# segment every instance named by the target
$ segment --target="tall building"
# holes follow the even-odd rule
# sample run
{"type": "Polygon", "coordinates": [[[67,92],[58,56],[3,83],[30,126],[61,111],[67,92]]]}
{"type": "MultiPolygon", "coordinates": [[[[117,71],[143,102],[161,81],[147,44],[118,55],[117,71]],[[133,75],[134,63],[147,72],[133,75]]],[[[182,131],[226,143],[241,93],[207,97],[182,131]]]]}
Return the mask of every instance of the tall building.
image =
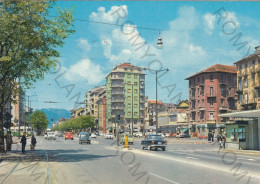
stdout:
{"type": "Polygon", "coordinates": [[[238,69],[237,73],[238,83],[237,89],[238,97],[238,110],[245,110],[260,109],[260,57],[259,59],[260,51],[260,46],[259,46],[255,48],[255,52],[247,57],[244,58],[236,62],[235,63],[238,69]]]}
{"type": "Polygon", "coordinates": [[[99,86],[101,87],[96,87],[87,92],[85,96],[85,107],[86,115],[89,115],[95,117],[97,120],[98,116],[98,106],[97,102],[100,98],[100,97],[106,93],[106,86],[99,86]]]}
{"type": "Polygon", "coordinates": [[[114,129],[117,118],[118,113],[120,116],[120,126],[121,132],[123,129],[128,132],[131,128],[131,123],[133,120],[134,126],[134,131],[140,131],[144,130],[145,106],[145,75],[142,71],[142,68],[132,65],[129,63],[125,63],[118,65],[107,75],[106,79],[107,95],[106,93],[107,100],[106,98],[107,107],[106,109],[109,126],[106,128],[114,129]]]}
{"type": "Polygon", "coordinates": [[[197,131],[201,134],[204,134],[210,131],[217,133],[224,130],[226,119],[219,117],[219,114],[229,112],[236,110],[236,93],[237,73],[236,66],[232,66],[216,64],[187,78],[186,80],[189,80],[189,122],[192,126],[191,132],[197,131]]]}

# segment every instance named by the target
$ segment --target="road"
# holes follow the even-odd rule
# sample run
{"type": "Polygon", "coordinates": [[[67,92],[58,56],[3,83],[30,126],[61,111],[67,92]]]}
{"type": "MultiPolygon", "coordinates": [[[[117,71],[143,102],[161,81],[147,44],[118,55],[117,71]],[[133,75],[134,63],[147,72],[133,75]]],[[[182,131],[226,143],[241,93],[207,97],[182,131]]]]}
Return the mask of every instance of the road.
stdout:
{"type": "MultiPolygon", "coordinates": [[[[135,139],[135,144],[130,146],[131,150],[117,149],[115,140],[105,140],[103,136],[93,140],[93,144],[87,144],[79,145],[77,137],[73,140],[65,140],[59,136],[56,140],[46,140],[42,137],[37,137],[37,151],[34,152],[28,151],[21,163],[5,181],[4,183],[17,183],[17,181],[23,181],[29,183],[71,183],[116,184],[140,184],[144,183],[159,184],[165,184],[169,183],[178,184],[212,184],[219,183],[224,184],[241,183],[259,183],[260,179],[260,156],[256,155],[252,155],[236,154],[232,152],[219,152],[217,144],[186,144],[188,143],[179,144],[169,143],[166,151],[155,151],[141,150],[140,139],[135,139]],[[23,165],[26,159],[29,165],[23,165]],[[33,164],[36,165],[39,163],[37,167],[33,169],[33,164]]],[[[12,159],[12,164],[7,165],[10,172],[19,160],[12,159]]],[[[7,176],[0,172],[0,182],[7,176]]]]}

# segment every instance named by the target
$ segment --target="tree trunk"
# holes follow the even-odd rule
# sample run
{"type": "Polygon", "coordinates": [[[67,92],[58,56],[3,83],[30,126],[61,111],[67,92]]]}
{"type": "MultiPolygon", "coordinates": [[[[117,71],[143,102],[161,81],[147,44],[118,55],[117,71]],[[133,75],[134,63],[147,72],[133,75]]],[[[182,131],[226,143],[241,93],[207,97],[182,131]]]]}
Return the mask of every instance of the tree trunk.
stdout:
{"type": "Polygon", "coordinates": [[[0,107],[0,153],[4,153],[5,151],[4,135],[3,122],[4,124],[3,119],[3,109],[4,108],[0,107]]]}

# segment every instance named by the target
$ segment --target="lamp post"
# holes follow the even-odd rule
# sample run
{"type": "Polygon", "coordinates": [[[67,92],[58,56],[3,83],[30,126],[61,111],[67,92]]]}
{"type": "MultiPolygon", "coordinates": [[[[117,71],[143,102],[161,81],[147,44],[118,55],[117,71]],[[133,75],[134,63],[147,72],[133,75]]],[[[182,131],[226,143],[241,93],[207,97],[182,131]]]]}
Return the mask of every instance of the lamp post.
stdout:
{"type": "Polygon", "coordinates": [[[168,72],[166,71],[169,71],[169,68],[157,70],[151,69],[143,68],[143,70],[149,70],[155,72],[156,76],[156,135],[158,132],[158,78],[157,76],[158,72],[164,71],[168,72]]]}

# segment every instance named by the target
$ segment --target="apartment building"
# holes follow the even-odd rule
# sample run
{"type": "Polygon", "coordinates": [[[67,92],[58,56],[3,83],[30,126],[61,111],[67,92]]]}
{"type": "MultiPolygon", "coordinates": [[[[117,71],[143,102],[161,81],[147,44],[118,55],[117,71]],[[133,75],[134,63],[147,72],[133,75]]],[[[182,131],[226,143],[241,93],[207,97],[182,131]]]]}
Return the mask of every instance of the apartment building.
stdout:
{"type": "Polygon", "coordinates": [[[219,117],[219,114],[229,112],[236,110],[237,106],[236,88],[237,80],[237,71],[236,66],[222,65],[220,64],[216,64],[191,76],[185,79],[189,81],[189,119],[189,123],[192,127],[191,132],[197,131],[197,132],[206,134],[209,131],[213,131],[217,133],[223,130],[225,126],[226,118],[219,117]]]}
{"type": "Polygon", "coordinates": [[[126,131],[130,131],[132,122],[133,121],[135,131],[139,131],[143,130],[144,126],[145,110],[145,75],[142,71],[142,68],[132,65],[129,63],[123,63],[118,65],[107,75],[106,80],[107,93],[106,94],[107,99],[106,100],[107,105],[106,107],[107,117],[109,124],[109,128],[115,127],[116,116],[119,114],[120,116],[120,129],[126,131]]]}
{"type": "Polygon", "coordinates": [[[237,78],[238,82],[237,86],[238,102],[238,111],[247,110],[260,109],[260,46],[259,46],[255,48],[255,52],[247,57],[244,58],[236,62],[235,63],[237,67],[237,78]]]}

